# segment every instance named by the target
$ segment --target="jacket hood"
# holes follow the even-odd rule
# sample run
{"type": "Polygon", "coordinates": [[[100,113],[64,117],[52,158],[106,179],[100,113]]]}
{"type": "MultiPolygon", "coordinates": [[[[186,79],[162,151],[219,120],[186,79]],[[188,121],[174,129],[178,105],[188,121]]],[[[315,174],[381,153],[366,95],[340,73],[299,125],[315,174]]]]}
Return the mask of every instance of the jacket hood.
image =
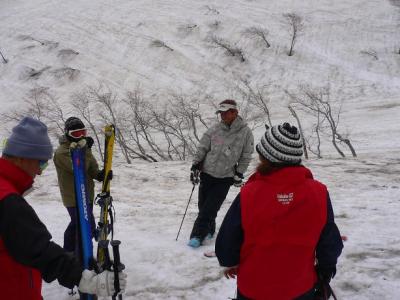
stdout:
{"type": "Polygon", "coordinates": [[[60,145],[65,144],[70,144],[70,142],[66,137],[65,135],[61,135],[59,138],[59,143],[60,145]]]}

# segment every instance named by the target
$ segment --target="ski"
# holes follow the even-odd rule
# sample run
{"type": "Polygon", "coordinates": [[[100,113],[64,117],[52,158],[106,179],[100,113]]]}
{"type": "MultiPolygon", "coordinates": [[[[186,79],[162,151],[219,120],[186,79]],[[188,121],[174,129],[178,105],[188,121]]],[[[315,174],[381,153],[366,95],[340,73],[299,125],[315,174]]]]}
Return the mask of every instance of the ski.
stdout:
{"type": "Polygon", "coordinates": [[[112,170],[112,161],[115,137],[115,126],[111,124],[104,127],[105,139],[104,164],[104,178],[101,193],[96,198],[96,202],[100,207],[100,217],[96,231],[98,235],[97,263],[97,267],[100,271],[107,270],[114,272],[114,286],[115,292],[112,296],[113,300],[117,299],[122,300],[122,295],[118,293],[120,292],[119,274],[125,267],[120,261],[119,245],[122,243],[118,240],[114,240],[113,229],[115,214],[113,210],[113,199],[110,192],[110,182],[112,178],[111,168],[112,170]],[[109,251],[109,244],[111,245],[113,252],[113,261],[111,261],[109,251]],[[111,241],[108,240],[108,236],[111,232],[111,241]]]}
{"type": "MultiPolygon", "coordinates": [[[[113,240],[113,213],[112,198],[110,194],[110,173],[112,165],[113,150],[114,146],[115,134],[115,129],[114,125],[108,125],[104,127],[105,140],[104,163],[104,178],[101,193],[96,197],[96,202],[100,207],[100,218],[97,229],[99,243],[102,241],[106,241],[110,232],[111,232],[113,240]]],[[[97,262],[100,269],[105,269],[106,263],[105,251],[104,247],[98,247],[97,254],[97,262]]]]}
{"type": "MultiPolygon", "coordinates": [[[[86,140],[82,140],[77,143],[71,143],[70,148],[73,169],[76,204],[78,219],[78,228],[80,256],[82,265],[84,269],[92,269],[93,265],[93,255],[92,232],[90,221],[89,200],[87,190],[85,161],[86,147],[86,140]]],[[[80,293],[80,300],[93,300],[97,298],[93,295],[80,293]]]]}

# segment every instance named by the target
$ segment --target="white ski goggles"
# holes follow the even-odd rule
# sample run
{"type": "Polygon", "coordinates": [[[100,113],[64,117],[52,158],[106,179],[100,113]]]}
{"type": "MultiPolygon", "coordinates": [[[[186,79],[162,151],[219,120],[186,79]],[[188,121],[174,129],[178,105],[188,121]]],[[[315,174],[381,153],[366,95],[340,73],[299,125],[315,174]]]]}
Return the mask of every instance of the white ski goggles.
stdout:
{"type": "Polygon", "coordinates": [[[86,137],[87,133],[87,129],[86,128],[82,128],[80,129],[70,130],[68,131],[68,135],[73,138],[79,138],[86,137]]]}
{"type": "Polygon", "coordinates": [[[223,104],[219,104],[218,110],[216,111],[216,115],[217,114],[221,112],[225,112],[231,109],[237,110],[237,106],[232,104],[221,103],[223,104]]]}

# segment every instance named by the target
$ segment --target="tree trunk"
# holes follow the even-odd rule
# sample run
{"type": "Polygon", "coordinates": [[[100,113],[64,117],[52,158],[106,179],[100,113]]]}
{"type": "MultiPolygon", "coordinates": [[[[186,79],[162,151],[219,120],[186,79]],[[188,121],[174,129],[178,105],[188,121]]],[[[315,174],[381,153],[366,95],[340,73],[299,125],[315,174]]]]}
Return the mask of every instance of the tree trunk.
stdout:
{"type": "Polygon", "coordinates": [[[305,141],[303,132],[300,121],[297,114],[293,108],[289,105],[288,107],[290,111],[295,118],[297,122],[299,128],[300,134],[302,140],[303,146],[303,150],[305,159],[308,159],[308,154],[306,146],[306,142],[305,141]]]}

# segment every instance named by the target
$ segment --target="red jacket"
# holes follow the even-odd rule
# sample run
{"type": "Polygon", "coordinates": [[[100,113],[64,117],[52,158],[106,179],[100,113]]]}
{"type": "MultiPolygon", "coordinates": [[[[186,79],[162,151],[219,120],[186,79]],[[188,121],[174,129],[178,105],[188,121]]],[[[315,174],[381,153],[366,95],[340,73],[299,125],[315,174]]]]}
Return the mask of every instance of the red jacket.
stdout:
{"type": "Polygon", "coordinates": [[[241,191],[241,211],[244,240],[240,252],[240,260],[238,272],[238,288],[243,295],[251,299],[262,300],[291,300],[311,289],[317,281],[315,269],[315,250],[322,230],[327,221],[327,190],[324,185],[313,179],[311,172],[303,166],[282,168],[267,175],[254,174],[241,191]]]}
{"type": "MultiPolygon", "coordinates": [[[[0,287],[1,299],[26,300],[41,300],[41,288],[42,282],[41,273],[36,269],[25,266],[14,260],[8,253],[0,234],[0,287]]],[[[33,185],[33,179],[29,175],[22,170],[6,160],[0,158],[0,201],[2,201],[8,196],[15,194],[20,196],[33,185]]]]}

